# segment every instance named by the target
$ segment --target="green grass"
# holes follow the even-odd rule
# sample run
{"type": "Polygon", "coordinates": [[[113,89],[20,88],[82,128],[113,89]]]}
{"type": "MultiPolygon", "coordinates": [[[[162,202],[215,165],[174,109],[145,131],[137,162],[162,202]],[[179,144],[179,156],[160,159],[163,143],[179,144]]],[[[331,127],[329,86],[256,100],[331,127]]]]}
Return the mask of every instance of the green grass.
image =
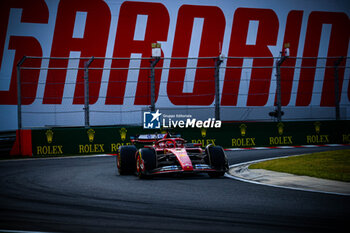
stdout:
{"type": "Polygon", "coordinates": [[[350,150],[338,150],[334,151],[330,151],[315,153],[304,155],[298,156],[294,156],[286,158],[275,159],[254,164],[250,165],[248,169],[263,169],[294,174],[297,175],[303,175],[320,178],[335,180],[341,181],[350,182],[350,150]]]}

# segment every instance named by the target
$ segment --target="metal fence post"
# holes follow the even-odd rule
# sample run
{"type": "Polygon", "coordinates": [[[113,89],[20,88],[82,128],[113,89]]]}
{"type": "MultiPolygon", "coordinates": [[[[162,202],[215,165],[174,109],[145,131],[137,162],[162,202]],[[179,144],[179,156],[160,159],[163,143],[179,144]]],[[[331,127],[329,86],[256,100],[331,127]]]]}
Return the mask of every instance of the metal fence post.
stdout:
{"type": "Polygon", "coordinates": [[[17,103],[17,115],[18,131],[20,131],[16,135],[20,138],[16,139],[19,143],[19,153],[22,154],[21,136],[22,124],[22,113],[21,106],[22,108],[21,99],[21,77],[20,73],[22,64],[25,62],[26,58],[26,56],[23,56],[21,60],[17,63],[17,103]]]}
{"type": "Polygon", "coordinates": [[[155,111],[155,69],[154,69],[158,62],[159,62],[160,58],[161,57],[155,57],[155,60],[150,61],[151,63],[151,75],[150,73],[151,88],[150,93],[151,91],[151,100],[150,111],[153,112],[155,111]]]}
{"type": "Polygon", "coordinates": [[[339,57],[334,63],[334,78],[335,96],[335,106],[336,120],[340,120],[340,96],[339,91],[340,93],[339,78],[339,66],[343,59],[343,57],[339,57]]]}
{"type": "Polygon", "coordinates": [[[220,65],[223,61],[223,58],[220,56],[215,59],[215,118],[216,120],[220,120],[220,86],[219,88],[220,81],[219,79],[220,65]]]}
{"type": "Polygon", "coordinates": [[[277,98],[276,102],[277,108],[276,115],[277,113],[277,121],[280,122],[281,120],[282,115],[281,104],[281,80],[280,67],[287,57],[287,56],[284,55],[284,53],[281,53],[281,57],[280,59],[276,61],[276,73],[277,85],[276,90],[277,98]]]}
{"type": "Polygon", "coordinates": [[[90,126],[89,111],[89,70],[88,70],[90,65],[93,61],[94,60],[94,56],[92,56],[86,63],[85,61],[84,70],[84,104],[85,122],[85,127],[89,127],[90,126]]]}
{"type": "Polygon", "coordinates": [[[23,56],[21,60],[17,63],[17,108],[18,126],[18,130],[21,130],[22,128],[22,115],[21,106],[22,108],[21,101],[21,77],[20,73],[21,69],[21,65],[23,64],[26,59],[26,56],[23,56]]]}

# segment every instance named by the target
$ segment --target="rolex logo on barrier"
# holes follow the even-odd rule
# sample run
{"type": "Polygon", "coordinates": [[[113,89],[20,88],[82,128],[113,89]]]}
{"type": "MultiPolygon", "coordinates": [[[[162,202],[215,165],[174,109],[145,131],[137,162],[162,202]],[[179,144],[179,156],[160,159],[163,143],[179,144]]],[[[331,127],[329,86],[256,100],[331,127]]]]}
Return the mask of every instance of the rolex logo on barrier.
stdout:
{"type": "Polygon", "coordinates": [[[285,130],[284,129],[284,124],[281,122],[280,121],[277,125],[277,131],[280,136],[274,137],[269,137],[269,145],[273,146],[282,145],[292,145],[293,143],[293,136],[281,136],[283,135],[285,130]]]}
{"type": "Polygon", "coordinates": [[[232,138],[231,141],[231,146],[234,147],[248,147],[246,148],[255,147],[256,145],[256,141],[255,143],[256,138],[254,137],[246,137],[247,129],[248,128],[246,124],[240,124],[238,128],[240,129],[240,133],[242,137],[240,138],[232,138]]]}
{"type": "Polygon", "coordinates": [[[242,124],[238,127],[240,128],[241,136],[245,137],[244,136],[246,135],[246,131],[247,127],[245,124],[242,124]]]}
{"type": "Polygon", "coordinates": [[[315,131],[318,135],[320,132],[321,123],[317,121],[317,122],[314,123],[315,129],[315,131]]]}
{"type": "Polygon", "coordinates": [[[279,135],[282,135],[284,130],[284,124],[280,122],[277,124],[277,126],[279,135]]]}
{"type": "Polygon", "coordinates": [[[127,130],[125,128],[121,128],[119,131],[120,135],[122,141],[125,141],[127,133],[127,130]]]}
{"type": "Polygon", "coordinates": [[[210,138],[206,138],[207,136],[207,128],[204,127],[200,128],[200,131],[202,139],[198,138],[199,139],[194,139],[191,141],[192,143],[201,144],[203,148],[204,147],[210,144],[215,145],[215,140],[217,139],[210,138]],[[207,139],[204,139],[205,138],[207,139]]]}
{"type": "Polygon", "coordinates": [[[87,132],[88,136],[90,142],[93,142],[94,141],[94,137],[95,131],[93,129],[89,129],[87,132]]]}
{"type": "Polygon", "coordinates": [[[119,147],[122,146],[127,145],[131,145],[131,142],[129,142],[125,141],[127,137],[127,129],[123,127],[119,130],[120,138],[122,142],[111,143],[110,146],[110,150],[112,153],[117,152],[118,152],[119,147]]]}
{"type": "Polygon", "coordinates": [[[53,131],[51,130],[47,130],[45,134],[46,134],[47,141],[49,144],[52,143],[53,139],[53,131]]]}
{"type": "Polygon", "coordinates": [[[202,127],[201,130],[201,135],[203,138],[207,136],[206,135],[207,128],[202,127]]]}
{"type": "MultiPolygon", "coordinates": [[[[105,153],[105,151],[104,144],[89,144],[81,145],[80,143],[79,148],[79,153],[82,154],[101,153],[105,153]]],[[[88,136],[89,142],[92,143],[93,143],[94,140],[95,130],[91,129],[88,129],[86,132],[88,136]]]]}
{"type": "Polygon", "coordinates": [[[330,138],[328,134],[324,134],[322,135],[320,134],[321,122],[318,121],[314,123],[315,134],[313,135],[308,135],[306,136],[306,140],[307,144],[323,144],[330,143],[330,138]]]}
{"type": "MultiPolygon", "coordinates": [[[[40,146],[36,146],[36,150],[34,153],[34,154],[39,155],[52,155],[63,154],[63,145],[38,145],[40,146]]],[[[46,137],[47,143],[50,144],[53,142],[53,135],[54,135],[53,131],[49,129],[48,131],[47,129],[45,133],[46,137]]]]}
{"type": "Polygon", "coordinates": [[[160,132],[161,130],[161,134],[166,134],[167,132],[167,130],[163,127],[161,127],[160,132]]]}

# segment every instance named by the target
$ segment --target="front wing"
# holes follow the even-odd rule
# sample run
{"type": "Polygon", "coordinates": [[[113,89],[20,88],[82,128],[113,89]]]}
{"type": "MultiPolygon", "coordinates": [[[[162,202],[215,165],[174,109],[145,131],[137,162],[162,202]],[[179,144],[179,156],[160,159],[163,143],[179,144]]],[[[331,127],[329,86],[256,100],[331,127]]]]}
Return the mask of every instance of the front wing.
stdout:
{"type": "Polygon", "coordinates": [[[187,170],[185,171],[180,165],[176,165],[164,166],[156,168],[150,171],[149,170],[149,175],[163,174],[174,173],[194,174],[199,173],[219,172],[226,172],[226,170],[218,170],[213,168],[209,165],[205,164],[194,164],[192,170],[187,170]]]}

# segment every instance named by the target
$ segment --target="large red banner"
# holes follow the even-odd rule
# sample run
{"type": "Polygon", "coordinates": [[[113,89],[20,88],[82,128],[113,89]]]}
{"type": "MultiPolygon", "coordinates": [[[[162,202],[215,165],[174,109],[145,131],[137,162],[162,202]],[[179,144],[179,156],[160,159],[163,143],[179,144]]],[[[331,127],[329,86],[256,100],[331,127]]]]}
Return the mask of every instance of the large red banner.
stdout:
{"type": "MultiPolygon", "coordinates": [[[[334,63],[337,58],[328,58],[321,64],[319,60],[308,57],[348,57],[350,25],[349,19],[350,5],[347,1],[336,1],[340,4],[326,3],[316,4],[293,5],[293,1],[270,1],[269,3],[256,5],[254,1],[218,1],[214,2],[203,0],[200,4],[182,3],[176,1],[140,2],[135,1],[69,0],[52,1],[36,0],[9,0],[0,2],[0,56],[1,64],[0,106],[17,105],[16,64],[23,56],[52,57],[102,57],[125,58],[134,56],[144,58],[151,57],[151,43],[158,42],[162,44],[162,57],[187,57],[193,55],[199,57],[215,57],[222,53],[227,56],[241,58],[225,60],[224,67],[236,67],[221,70],[220,106],[245,107],[273,106],[275,102],[275,84],[274,57],[278,57],[285,43],[290,44],[290,57],[282,64],[282,105],[292,107],[315,105],[319,107],[331,107],[335,104],[334,63]],[[245,69],[246,59],[240,57],[251,58],[249,73],[245,69]],[[318,68],[320,64],[324,67],[320,73],[318,68]],[[297,59],[292,57],[303,57],[306,59],[297,59]],[[261,59],[255,57],[266,57],[261,59]]],[[[67,69],[54,69],[69,67],[71,60],[28,59],[22,67],[46,68],[41,70],[22,69],[22,105],[33,105],[38,112],[56,105],[68,105],[72,106],[84,104],[84,69],[72,73],[67,69]],[[68,96],[71,101],[64,101],[68,96]]],[[[95,59],[90,67],[90,104],[107,111],[121,105],[120,111],[131,108],[138,109],[150,105],[149,70],[143,69],[133,73],[126,69],[122,70],[115,68],[129,68],[133,61],[95,59]],[[106,71],[95,68],[108,68],[106,71]]],[[[183,69],[157,70],[155,74],[156,86],[157,107],[195,106],[213,106],[215,97],[214,86],[214,69],[198,69],[191,74],[183,69]],[[190,83],[190,87],[183,87],[190,83]]],[[[342,59],[339,71],[339,83],[342,102],[348,104],[350,96],[349,86],[349,69],[345,69],[347,59],[342,59]]],[[[189,60],[161,60],[156,67],[176,68],[189,66],[189,60]]],[[[196,67],[213,67],[215,62],[209,58],[196,61],[196,67]]],[[[137,67],[145,68],[150,66],[149,60],[143,60],[137,63],[137,67]]],[[[85,60],[79,60],[75,66],[83,69],[85,60]]],[[[11,112],[7,106],[1,112],[11,112]]]]}

